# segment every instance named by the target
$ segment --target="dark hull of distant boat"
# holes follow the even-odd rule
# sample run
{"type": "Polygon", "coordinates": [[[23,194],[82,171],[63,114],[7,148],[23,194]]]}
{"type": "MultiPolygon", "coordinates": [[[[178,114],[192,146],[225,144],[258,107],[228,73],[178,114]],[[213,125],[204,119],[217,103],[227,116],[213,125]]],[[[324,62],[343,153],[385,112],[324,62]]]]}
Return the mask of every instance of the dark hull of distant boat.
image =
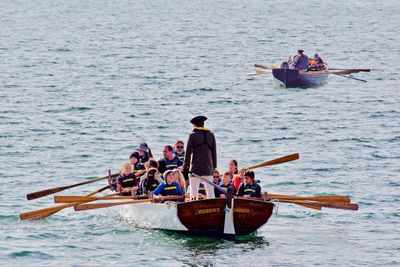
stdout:
{"type": "Polygon", "coordinates": [[[329,75],[323,71],[303,71],[287,69],[275,68],[277,69],[272,69],[273,77],[278,80],[284,87],[289,88],[293,88],[298,87],[302,88],[315,87],[320,86],[326,84],[329,75]]]}

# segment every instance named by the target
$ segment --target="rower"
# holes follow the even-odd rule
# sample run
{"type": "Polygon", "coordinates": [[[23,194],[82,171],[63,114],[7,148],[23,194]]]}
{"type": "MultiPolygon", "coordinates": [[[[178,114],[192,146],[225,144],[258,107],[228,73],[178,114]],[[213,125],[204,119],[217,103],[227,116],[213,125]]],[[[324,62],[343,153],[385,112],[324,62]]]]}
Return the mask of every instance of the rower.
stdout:
{"type": "Polygon", "coordinates": [[[140,162],[143,164],[147,162],[152,156],[151,150],[150,149],[147,144],[148,143],[141,142],[138,147],[134,149],[139,152],[140,158],[140,162]]]}
{"type": "Polygon", "coordinates": [[[132,165],[128,162],[123,165],[123,169],[122,173],[118,176],[117,181],[117,190],[120,194],[121,195],[127,196],[131,195],[135,195],[136,192],[138,188],[137,183],[132,170],[132,165]]]}
{"type": "Polygon", "coordinates": [[[143,178],[140,183],[139,190],[139,195],[142,196],[146,196],[151,195],[151,191],[152,192],[157,188],[159,184],[158,175],[158,170],[155,168],[149,168],[147,171],[146,175],[143,176],[143,178]]]}
{"type": "Polygon", "coordinates": [[[164,172],[168,170],[172,170],[178,168],[183,165],[183,162],[180,160],[178,158],[173,152],[173,150],[172,146],[168,145],[165,145],[163,149],[163,156],[165,156],[158,161],[159,166],[158,169],[161,175],[163,175],[164,172]]]}
{"type": "MultiPolygon", "coordinates": [[[[232,181],[233,175],[231,172],[227,171],[226,171],[223,176],[222,182],[219,183],[219,186],[227,191],[228,191],[228,188],[232,188],[232,192],[235,192],[235,190],[232,184],[232,181]]],[[[216,188],[215,191],[215,196],[217,197],[221,197],[226,198],[226,194],[224,194],[218,190],[216,188]]]]}
{"type": "Polygon", "coordinates": [[[177,158],[183,162],[184,162],[185,157],[184,142],[180,140],[176,141],[176,142],[174,146],[174,153],[177,157],[177,158]]]}
{"type": "Polygon", "coordinates": [[[246,198],[250,197],[261,198],[261,188],[259,184],[255,183],[255,175],[253,171],[249,170],[248,170],[244,172],[244,183],[241,184],[237,193],[237,196],[246,197],[246,198]]]}
{"type": "Polygon", "coordinates": [[[175,180],[175,176],[172,170],[167,170],[164,174],[164,182],[160,183],[158,187],[154,190],[153,195],[157,198],[163,200],[163,196],[183,196],[183,193],[179,185],[175,180]]]}

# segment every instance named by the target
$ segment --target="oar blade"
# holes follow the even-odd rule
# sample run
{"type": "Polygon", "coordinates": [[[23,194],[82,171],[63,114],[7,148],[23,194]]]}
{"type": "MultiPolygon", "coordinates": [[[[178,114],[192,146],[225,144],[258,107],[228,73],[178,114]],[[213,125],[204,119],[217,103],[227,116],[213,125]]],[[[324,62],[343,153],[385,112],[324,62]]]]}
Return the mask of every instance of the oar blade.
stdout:
{"type": "Polygon", "coordinates": [[[20,220],[39,219],[41,219],[42,216],[46,214],[51,214],[45,217],[47,217],[69,206],[68,204],[64,204],[64,205],[57,206],[55,207],[45,208],[37,210],[27,212],[23,213],[20,214],[20,220]]]}
{"type": "Polygon", "coordinates": [[[253,169],[272,165],[279,164],[295,160],[299,159],[299,153],[295,153],[293,154],[292,154],[282,157],[272,160],[261,163],[244,168],[245,169],[253,169]]]}
{"type": "Polygon", "coordinates": [[[69,187],[57,187],[55,188],[47,189],[31,193],[27,194],[27,199],[30,200],[31,200],[39,198],[56,193],[64,190],[68,188],[69,187]]]}

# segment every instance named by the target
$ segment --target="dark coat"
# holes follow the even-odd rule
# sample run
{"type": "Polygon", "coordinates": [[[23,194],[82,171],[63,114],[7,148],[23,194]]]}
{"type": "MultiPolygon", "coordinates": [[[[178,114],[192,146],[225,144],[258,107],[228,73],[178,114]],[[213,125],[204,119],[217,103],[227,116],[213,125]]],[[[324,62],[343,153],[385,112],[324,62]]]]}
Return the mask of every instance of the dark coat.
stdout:
{"type": "Polygon", "coordinates": [[[208,130],[195,128],[189,136],[186,149],[185,156],[185,170],[188,170],[198,175],[212,175],[214,170],[217,166],[216,143],[214,134],[208,130]]]}

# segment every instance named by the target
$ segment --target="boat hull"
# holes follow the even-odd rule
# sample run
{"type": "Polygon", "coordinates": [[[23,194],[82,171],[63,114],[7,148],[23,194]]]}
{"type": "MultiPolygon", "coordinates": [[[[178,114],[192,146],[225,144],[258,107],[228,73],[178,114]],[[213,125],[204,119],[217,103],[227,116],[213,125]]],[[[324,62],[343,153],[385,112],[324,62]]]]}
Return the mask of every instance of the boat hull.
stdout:
{"type": "MultiPolygon", "coordinates": [[[[225,210],[226,206],[226,200],[222,198],[201,200],[191,202],[166,204],[162,203],[144,203],[122,206],[122,212],[123,216],[133,220],[140,227],[173,231],[185,233],[191,236],[204,236],[221,238],[224,237],[225,210]]],[[[272,214],[273,210],[274,204],[266,201],[249,199],[239,199],[235,198],[233,202],[233,223],[236,236],[248,235],[255,232],[268,221],[272,214]]]]}
{"type": "Polygon", "coordinates": [[[286,69],[282,69],[278,68],[271,71],[275,79],[279,81],[284,87],[289,88],[301,87],[302,88],[315,87],[320,86],[326,84],[329,74],[325,73],[322,71],[308,71],[310,72],[296,70],[286,69]]]}

